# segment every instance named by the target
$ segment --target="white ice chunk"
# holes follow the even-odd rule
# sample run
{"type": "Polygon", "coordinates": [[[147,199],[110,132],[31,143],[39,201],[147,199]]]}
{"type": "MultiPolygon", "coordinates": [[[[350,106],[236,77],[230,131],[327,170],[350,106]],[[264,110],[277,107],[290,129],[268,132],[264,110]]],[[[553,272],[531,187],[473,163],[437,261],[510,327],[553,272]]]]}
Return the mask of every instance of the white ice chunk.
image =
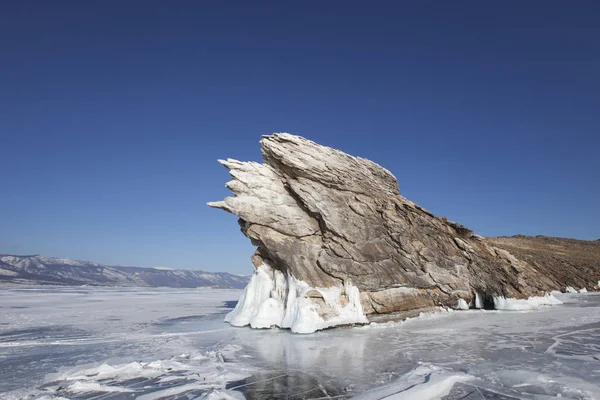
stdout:
{"type": "Polygon", "coordinates": [[[75,393],[102,392],[122,392],[120,393],[128,392],[132,392],[135,390],[120,387],[104,385],[97,382],[82,382],[78,381],[68,386],[68,391],[75,393]]]}
{"type": "Polygon", "coordinates": [[[577,293],[577,290],[574,288],[570,286],[567,286],[565,289],[566,292],[569,293],[577,293]]]}
{"type": "Polygon", "coordinates": [[[359,290],[349,282],[346,282],[343,289],[347,298],[347,302],[343,307],[341,304],[342,288],[338,287],[324,288],[312,288],[306,283],[272,268],[266,263],[257,268],[234,310],[226,316],[225,321],[235,326],[244,326],[249,325],[254,328],[268,328],[274,326],[289,328],[296,333],[311,333],[324,328],[340,325],[368,322],[362,309],[359,290]],[[324,319],[319,312],[319,305],[309,299],[306,294],[313,289],[322,295],[329,317],[324,319]]]}
{"type": "Polygon", "coordinates": [[[277,285],[282,285],[284,279],[282,273],[265,265],[256,269],[248,285],[245,289],[234,310],[227,315],[225,321],[230,323],[235,326],[241,326],[250,325],[254,328],[268,328],[275,325],[280,325],[284,309],[282,292],[284,288],[278,288],[277,285]]]}
{"type": "Polygon", "coordinates": [[[469,308],[469,306],[465,300],[461,298],[459,298],[458,301],[456,308],[456,309],[463,310],[468,310],[469,308]]]}
{"type": "Polygon", "coordinates": [[[474,377],[461,372],[454,372],[434,365],[426,366],[421,365],[409,373],[403,376],[397,381],[391,384],[371,390],[360,395],[354,398],[361,400],[389,399],[400,400],[411,400],[415,399],[422,400],[437,400],[448,394],[456,383],[470,380],[474,377]]]}
{"type": "Polygon", "coordinates": [[[517,311],[528,310],[544,305],[557,305],[563,303],[551,294],[547,294],[544,296],[534,296],[527,299],[521,299],[507,298],[500,296],[494,298],[494,305],[496,310],[504,310],[517,311]]]}
{"type": "Polygon", "coordinates": [[[475,308],[479,309],[483,309],[484,308],[482,299],[479,293],[476,293],[475,296],[475,308]]]}
{"type": "Polygon", "coordinates": [[[585,288],[581,288],[579,291],[579,293],[587,293],[587,289],[584,287],[585,288]]]}
{"type": "Polygon", "coordinates": [[[208,400],[244,400],[247,398],[241,393],[236,391],[228,390],[215,390],[208,395],[205,399],[208,400]]]}

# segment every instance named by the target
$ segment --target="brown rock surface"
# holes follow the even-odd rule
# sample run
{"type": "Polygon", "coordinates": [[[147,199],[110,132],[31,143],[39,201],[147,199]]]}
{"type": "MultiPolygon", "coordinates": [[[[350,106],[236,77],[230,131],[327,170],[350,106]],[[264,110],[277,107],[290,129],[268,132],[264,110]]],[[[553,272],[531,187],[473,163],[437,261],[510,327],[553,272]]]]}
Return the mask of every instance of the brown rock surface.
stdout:
{"type": "MultiPolygon", "coordinates": [[[[524,298],[541,295],[546,291],[561,288],[568,279],[554,267],[511,255],[513,245],[500,239],[489,240],[475,234],[461,225],[437,216],[401,196],[395,177],[387,170],[374,163],[290,134],[273,134],[260,140],[264,164],[231,160],[219,161],[230,170],[232,180],[226,185],[236,195],[208,205],[237,214],[242,231],[258,248],[252,259],[256,269],[265,263],[273,275],[276,271],[306,283],[312,288],[340,287],[342,303],[347,284],[358,288],[363,312],[367,315],[382,315],[437,306],[457,307],[460,298],[471,306],[475,305],[475,295],[479,294],[482,306],[493,309],[495,297],[524,298]]],[[[298,294],[314,302],[316,311],[325,319],[332,315],[331,307],[322,307],[323,301],[307,292],[298,294]]],[[[591,264],[573,284],[600,279],[597,264],[591,264]]]]}
{"type": "Polygon", "coordinates": [[[554,288],[563,288],[568,285],[576,289],[585,288],[591,290],[597,285],[600,278],[600,241],[596,240],[591,241],[541,236],[534,237],[519,235],[509,237],[496,237],[486,239],[495,246],[508,251],[518,258],[533,265],[540,273],[548,277],[554,288]]]}

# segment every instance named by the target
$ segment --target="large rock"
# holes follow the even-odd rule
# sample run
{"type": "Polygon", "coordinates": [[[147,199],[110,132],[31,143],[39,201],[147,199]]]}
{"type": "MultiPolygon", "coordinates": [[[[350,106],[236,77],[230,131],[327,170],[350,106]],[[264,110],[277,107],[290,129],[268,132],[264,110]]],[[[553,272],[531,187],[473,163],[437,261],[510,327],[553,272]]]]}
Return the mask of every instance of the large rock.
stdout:
{"type": "Polygon", "coordinates": [[[264,163],[219,160],[230,172],[233,179],[226,186],[236,195],[208,205],[236,214],[243,233],[258,247],[252,259],[257,270],[238,306],[227,318],[232,324],[258,327],[281,326],[301,333],[341,324],[362,323],[382,317],[389,319],[401,312],[424,310],[439,306],[459,308],[477,307],[494,308],[494,298],[524,298],[541,295],[553,286],[553,282],[543,276],[531,265],[518,260],[507,251],[493,247],[484,239],[461,225],[436,216],[400,195],[396,178],[387,170],[369,160],[349,155],[298,136],[283,133],[263,137],[261,144],[264,163]]]}

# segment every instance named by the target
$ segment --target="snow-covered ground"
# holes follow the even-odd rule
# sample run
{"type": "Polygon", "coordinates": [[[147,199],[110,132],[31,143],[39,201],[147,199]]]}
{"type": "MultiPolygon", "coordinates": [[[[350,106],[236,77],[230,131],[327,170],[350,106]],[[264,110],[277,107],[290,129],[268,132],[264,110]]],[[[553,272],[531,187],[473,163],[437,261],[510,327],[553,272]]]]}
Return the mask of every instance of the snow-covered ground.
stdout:
{"type": "Polygon", "coordinates": [[[551,398],[600,399],[600,295],[595,293],[555,295],[563,304],[522,311],[444,311],[403,322],[327,330],[308,335],[294,334],[286,330],[257,330],[233,327],[223,321],[243,291],[220,289],[75,288],[28,286],[0,286],[0,399],[42,398],[93,399],[167,399],[196,398],[219,399],[309,398],[414,399],[547,399],[551,398]]]}

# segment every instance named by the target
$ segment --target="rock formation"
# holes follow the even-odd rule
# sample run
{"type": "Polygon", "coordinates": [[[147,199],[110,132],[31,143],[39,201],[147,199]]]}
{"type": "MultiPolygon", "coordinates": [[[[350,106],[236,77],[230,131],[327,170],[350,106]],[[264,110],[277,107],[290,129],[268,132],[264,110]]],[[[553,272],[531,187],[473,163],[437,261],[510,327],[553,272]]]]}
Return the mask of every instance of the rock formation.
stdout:
{"type": "Polygon", "coordinates": [[[494,308],[505,303],[504,298],[524,299],[533,296],[542,296],[548,289],[555,289],[555,282],[539,273],[534,266],[515,258],[507,251],[494,247],[485,239],[461,225],[435,215],[400,195],[397,179],[387,170],[371,161],[320,145],[301,137],[283,133],[264,136],[261,142],[264,163],[219,160],[229,170],[233,179],[225,185],[236,195],[208,205],[238,215],[241,229],[257,248],[252,258],[256,271],[237,307],[227,318],[233,325],[249,325],[260,328],[276,325],[298,332],[310,332],[332,326],[393,318],[396,313],[425,310],[439,306],[458,308],[494,308]]]}

